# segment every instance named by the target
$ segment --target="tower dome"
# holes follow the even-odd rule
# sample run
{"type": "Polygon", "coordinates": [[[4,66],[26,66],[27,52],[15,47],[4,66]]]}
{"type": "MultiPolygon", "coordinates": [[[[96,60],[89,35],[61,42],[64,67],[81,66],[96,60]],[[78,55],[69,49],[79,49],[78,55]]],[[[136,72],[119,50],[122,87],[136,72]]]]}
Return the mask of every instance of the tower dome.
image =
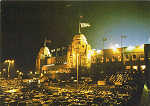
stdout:
{"type": "Polygon", "coordinates": [[[82,34],[78,34],[80,35],[76,35],[73,37],[73,41],[81,41],[87,44],[87,40],[85,36],[82,34]]]}
{"type": "Polygon", "coordinates": [[[51,57],[50,51],[49,51],[48,47],[45,46],[41,48],[39,54],[41,59],[45,59],[45,57],[51,57]]]}

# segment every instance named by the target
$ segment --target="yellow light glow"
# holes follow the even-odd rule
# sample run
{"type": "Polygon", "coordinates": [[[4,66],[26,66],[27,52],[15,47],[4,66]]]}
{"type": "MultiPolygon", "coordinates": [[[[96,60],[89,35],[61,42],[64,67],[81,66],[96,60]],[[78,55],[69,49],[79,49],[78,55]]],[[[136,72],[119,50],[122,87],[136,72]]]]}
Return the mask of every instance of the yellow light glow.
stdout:
{"type": "Polygon", "coordinates": [[[131,66],[126,66],[125,70],[126,69],[131,69],[131,66]]]}
{"type": "Polygon", "coordinates": [[[20,91],[19,90],[19,89],[12,89],[4,92],[13,93],[20,91]]]}
{"type": "Polygon", "coordinates": [[[133,69],[137,70],[137,66],[133,66],[133,69]]]}
{"type": "Polygon", "coordinates": [[[22,72],[19,72],[19,75],[22,75],[22,72]]]}
{"type": "Polygon", "coordinates": [[[144,84],[144,90],[149,91],[148,86],[147,88],[146,84],[144,84]]]}
{"type": "Polygon", "coordinates": [[[7,60],[3,61],[6,63],[9,61],[7,60]]]}
{"type": "Polygon", "coordinates": [[[106,81],[99,81],[98,80],[97,85],[106,85],[106,81]]]}
{"type": "Polygon", "coordinates": [[[12,60],[11,59],[11,63],[14,63],[16,61],[12,60]]]}
{"type": "Polygon", "coordinates": [[[142,65],[140,66],[142,71],[143,70],[146,68],[146,65],[142,65]]]}
{"type": "Polygon", "coordinates": [[[3,62],[8,63],[12,63],[12,64],[16,61],[12,60],[6,60],[3,62]]]}
{"type": "Polygon", "coordinates": [[[17,73],[19,73],[19,70],[17,70],[17,73]]]}
{"type": "Polygon", "coordinates": [[[136,47],[135,51],[138,52],[144,52],[144,45],[143,44],[141,45],[136,47]]]}

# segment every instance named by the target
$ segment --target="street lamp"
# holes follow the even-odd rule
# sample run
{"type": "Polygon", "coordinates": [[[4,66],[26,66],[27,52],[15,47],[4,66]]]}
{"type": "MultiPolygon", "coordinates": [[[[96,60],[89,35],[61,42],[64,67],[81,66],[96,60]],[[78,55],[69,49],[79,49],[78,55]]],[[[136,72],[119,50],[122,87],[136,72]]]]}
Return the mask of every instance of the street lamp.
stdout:
{"type": "Polygon", "coordinates": [[[5,63],[8,63],[8,78],[10,78],[10,67],[12,63],[13,65],[15,61],[13,60],[5,60],[5,63]]]}
{"type": "Polygon", "coordinates": [[[77,52],[77,87],[78,89],[79,81],[79,77],[78,79],[79,75],[79,71],[78,73],[79,69],[79,65],[78,60],[79,55],[78,57],[79,54],[77,52]]]}

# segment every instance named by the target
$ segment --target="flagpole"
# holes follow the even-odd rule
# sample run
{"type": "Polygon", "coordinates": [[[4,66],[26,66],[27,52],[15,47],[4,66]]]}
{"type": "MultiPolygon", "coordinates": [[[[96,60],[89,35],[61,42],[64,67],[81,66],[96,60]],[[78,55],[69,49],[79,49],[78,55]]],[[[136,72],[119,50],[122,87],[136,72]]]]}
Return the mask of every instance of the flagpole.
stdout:
{"type": "Polygon", "coordinates": [[[80,20],[79,22],[79,31],[78,29],[80,35],[81,32],[80,29],[80,20]]]}

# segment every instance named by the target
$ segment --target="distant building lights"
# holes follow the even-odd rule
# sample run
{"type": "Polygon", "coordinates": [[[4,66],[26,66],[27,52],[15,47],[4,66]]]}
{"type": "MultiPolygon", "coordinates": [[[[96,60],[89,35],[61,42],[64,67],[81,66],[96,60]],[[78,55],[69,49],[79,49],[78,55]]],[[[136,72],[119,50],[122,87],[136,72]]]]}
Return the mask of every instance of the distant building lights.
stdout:
{"type": "Polygon", "coordinates": [[[131,66],[126,66],[125,70],[126,69],[128,70],[131,69],[131,66]]]}
{"type": "Polygon", "coordinates": [[[140,68],[141,66],[141,70],[145,70],[146,66],[147,65],[141,65],[140,68]]]}
{"type": "Polygon", "coordinates": [[[137,66],[133,66],[133,69],[137,70],[138,67],[137,66]]]}
{"type": "Polygon", "coordinates": [[[127,50],[131,51],[132,50],[136,48],[134,46],[130,46],[126,48],[128,49],[127,50]]]}

